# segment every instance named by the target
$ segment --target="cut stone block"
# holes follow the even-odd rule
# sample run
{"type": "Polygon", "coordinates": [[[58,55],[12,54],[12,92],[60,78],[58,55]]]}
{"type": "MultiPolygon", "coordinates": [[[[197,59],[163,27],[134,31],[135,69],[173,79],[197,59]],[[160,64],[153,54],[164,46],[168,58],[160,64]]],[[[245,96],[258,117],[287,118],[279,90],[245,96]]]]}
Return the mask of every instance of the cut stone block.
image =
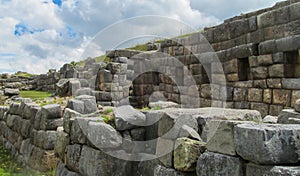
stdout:
{"type": "Polygon", "coordinates": [[[197,169],[196,167],[197,176],[221,176],[225,175],[232,176],[244,176],[243,164],[244,164],[243,160],[241,158],[220,154],[210,152],[206,152],[200,156],[197,162],[197,169]]]}
{"type": "Polygon", "coordinates": [[[236,152],[244,159],[250,161],[254,163],[265,164],[289,164],[298,163],[300,159],[300,139],[300,125],[272,124],[240,124],[235,127],[234,136],[234,140],[236,152]]]}

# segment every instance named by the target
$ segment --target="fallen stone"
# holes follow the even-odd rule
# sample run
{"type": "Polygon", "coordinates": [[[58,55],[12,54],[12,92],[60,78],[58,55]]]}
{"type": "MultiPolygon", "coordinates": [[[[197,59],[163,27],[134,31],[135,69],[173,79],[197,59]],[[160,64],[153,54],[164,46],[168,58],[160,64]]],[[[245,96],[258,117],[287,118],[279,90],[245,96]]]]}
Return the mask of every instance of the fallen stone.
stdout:
{"type": "Polygon", "coordinates": [[[17,89],[5,88],[4,93],[4,95],[8,96],[12,96],[19,95],[20,94],[19,89],[17,89]]]}
{"type": "Polygon", "coordinates": [[[300,124],[300,113],[297,112],[293,109],[285,109],[281,111],[278,117],[278,123],[285,124],[300,124]]]}
{"type": "Polygon", "coordinates": [[[234,176],[244,176],[243,163],[244,165],[243,160],[237,157],[234,157],[226,155],[209,152],[206,152],[200,156],[197,162],[196,173],[197,171],[197,176],[215,176],[219,175],[219,176],[223,175],[234,176]]]}
{"type": "Polygon", "coordinates": [[[196,170],[196,164],[199,157],[206,149],[206,143],[205,143],[187,138],[180,138],[176,140],[174,150],[174,166],[176,170],[186,172],[191,172],[196,170]]]}
{"type": "Polygon", "coordinates": [[[129,130],[134,128],[137,126],[144,126],[146,121],[146,115],[141,112],[135,109],[132,106],[128,105],[124,105],[126,106],[121,106],[116,108],[114,112],[116,129],[120,131],[129,130]]]}
{"type": "Polygon", "coordinates": [[[263,123],[267,123],[276,124],[278,120],[278,117],[276,116],[267,115],[265,118],[264,116],[263,123]]]}
{"type": "Polygon", "coordinates": [[[240,124],[235,127],[234,136],[235,149],[238,155],[244,159],[250,161],[254,163],[265,164],[289,164],[298,163],[300,158],[299,154],[300,148],[300,144],[298,139],[300,136],[300,125],[274,124],[240,124]]]}

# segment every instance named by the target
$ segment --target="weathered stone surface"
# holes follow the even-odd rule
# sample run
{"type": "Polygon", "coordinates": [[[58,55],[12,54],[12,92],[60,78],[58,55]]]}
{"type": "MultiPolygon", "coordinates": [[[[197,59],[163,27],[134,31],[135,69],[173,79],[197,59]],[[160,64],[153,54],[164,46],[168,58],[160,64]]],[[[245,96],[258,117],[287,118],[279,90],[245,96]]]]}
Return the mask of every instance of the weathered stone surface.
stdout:
{"type": "Polygon", "coordinates": [[[66,107],[67,108],[71,109],[79,113],[84,114],[84,109],[85,105],[84,107],[84,102],[79,100],[74,99],[70,99],[70,101],[69,99],[66,107]]]}
{"type": "Polygon", "coordinates": [[[128,105],[124,105],[126,106],[121,106],[116,108],[114,112],[115,117],[115,121],[116,129],[120,131],[128,130],[134,128],[136,127],[134,126],[144,126],[146,121],[146,116],[142,113],[137,110],[135,110],[132,106],[128,105]]]}
{"type": "Polygon", "coordinates": [[[257,55],[258,65],[263,66],[269,65],[273,64],[272,55],[259,55],[258,57],[257,55]]]}
{"type": "Polygon", "coordinates": [[[260,112],[262,117],[264,117],[269,114],[269,105],[264,103],[250,103],[250,109],[256,110],[260,112]]]}
{"type": "Polygon", "coordinates": [[[134,163],[132,163],[134,168],[136,165],[136,169],[135,169],[138,176],[149,175],[154,176],[154,170],[157,165],[159,165],[159,161],[157,159],[153,159],[155,160],[142,161],[137,164],[137,165],[134,163]]]}
{"type": "MultiPolygon", "coordinates": [[[[66,166],[70,169],[74,171],[79,172],[79,160],[81,156],[82,146],[81,146],[77,144],[73,145],[68,145],[66,148],[66,166]]],[[[88,157],[87,155],[86,157],[88,157]]]]}
{"type": "Polygon", "coordinates": [[[75,98],[77,99],[84,102],[84,114],[88,114],[96,112],[98,110],[97,106],[96,99],[94,96],[82,95],[75,98]]]}
{"type": "Polygon", "coordinates": [[[166,167],[173,167],[173,155],[174,145],[175,141],[173,140],[161,138],[158,138],[157,141],[156,152],[156,156],[160,158],[157,159],[166,167]]]}
{"type": "Polygon", "coordinates": [[[82,131],[87,138],[93,145],[99,149],[115,148],[119,147],[122,143],[122,136],[111,126],[103,122],[87,121],[82,118],[77,118],[78,122],[80,125],[82,131]]]}
{"type": "Polygon", "coordinates": [[[98,150],[96,150],[86,146],[83,146],[81,152],[81,156],[79,160],[79,170],[82,175],[89,176],[129,176],[133,175],[130,173],[131,169],[131,162],[129,161],[125,161],[115,158],[104,153],[98,150]]]}
{"type": "Polygon", "coordinates": [[[196,164],[199,157],[206,149],[206,143],[194,140],[187,138],[180,138],[176,140],[174,150],[174,165],[175,169],[179,171],[188,172],[195,171],[196,169],[196,164]]]}
{"type": "Polygon", "coordinates": [[[145,128],[135,128],[137,129],[132,129],[130,132],[130,133],[132,140],[137,141],[144,141],[145,139],[145,135],[146,131],[145,128]]]}
{"type": "Polygon", "coordinates": [[[207,147],[208,151],[213,152],[229,155],[234,156],[236,155],[235,147],[234,142],[234,127],[239,124],[247,123],[251,123],[253,122],[241,121],[235,121],[229,120],[231,121],[225,120],[211,120],[213,121],[209,121],[205,127],[205,131],[207,132],[208,139],[207,143],[207,147]]]}
{"type": "Polygon", "coordinates": [[[263,102],[265,103],[269,103],[269,105],[272,101],[272,90],[270,89],[265,89],[263,93],[263,102]]]}
{"type": "Polygon", "coordinates": [[[263,90],[261,89],[251,88],[253,89],[249,89],[248,92],[248,101],[257,102],[262,102],[262,98],[263,90]]]}
{"type": "Polygon", "coordinates": [[[275,166],[261,165],[257,165],[252,163],[248,163],[246,167],[246,175],[249,176],[267,175],[270,176],[295,176],[300,174],[300,168],[296,166],[275,166]]]}
{"type": "Polygon", "coordinates": [[[253,78],[258,79],[266,79],[268,76],[268,71],[267,67],[263,67],[261,66],[259,67],[251,68],[251,71],[253,75],[253,78]]]}
{"type": "Polygon", "coordinates": [[[281,111],[278,118],[278,123],[287,124],[300,124],[300,113],[297,112],[293,109],[285,109],[281,111]]]}
{"type": "Polygon", "coordinates": [[[299,90],[300,88],[300,79],[298,78],[293,78],[295,79],[289,78],[286,78],[282,79],[282,87],[286,89],[288,89],[299,90]]]}
{"type": "Polygon", "coordinates": [[[288,106],[291,104],[291,91],[287,90],[279,90],[275,89],[277,90],[273,90],[273,102],[274,104],[278,104],[288,106]]]}
{"type": "Polygon", "coordinates": [[[247,100],[247,96],[248,92],[247,89],[243,88],[235,88],[234,91],[233,100],[236,101],[243,101],[247,100]]]}
{"type": "Polygon", "coordinates": [[[243,159],[248,160],[255,163],[264,164],[282,164],[295,163],[299,162],[299,156],[300,144],[298,139],[300,135],[300,126],[298,125],[266,124],[240,124],[235,127],[234,137],[235,147],[237,154],[241,156],[243,159]]]}
{"type": "Polygon", "coordinates": [[[57,134],[56,140],[54,148],[55,155],[59,158],[60,158],[61,161],[64,161],[65,160],[65,156],[67,144],[68,146],[70,142],[70,138],[68,134],[62,131],[58,131],[57,134]]]}
{"type": "Polygon", "coordinates": [[[80,176],[80,174],[75,172],[69,171],[63,163],[64,162],[59,161],[56,167],[55,174],[55,176],[80,176]]]}
{"type": "Polygon", "coordinates": [[[17,89],[5,88],[4,93],[4,95],[8,96],[12,96],[19,95],[20,94],[19,89],[17,89]]]}
{"type": "Polygon", "coordinates": [[[176,170],[171,168],[167,168],[163,166],[159,165],[157,165],[154,170],[154,176],[193,176],[197,175],[195,173],[191,173],[187,172],[186,173],[177,171],[176,170]]]}
{"type": "Polygon", "coordinates": [[[63,125],[64,131],[65,131],[70,134],[71,128],[71,126],[72,120],[73,122],[76,117],[80,117],[83,116],[79,113],[75,111],[68,108],[65,108],[63,116],[63,125]]]}
{"type": "Polygon", "coordinates": [[[41,116],[46,118],[47,119],[56,119],[61,117],[61,106],[58,104],[49,104],[51,105],[46,105],[41,108],[41,116]]]}
{"type": "Polygon", "coordinates": [[[197,120],[190,115],[189,114],[171,113],[167,112],[169,113],[164,113],[161,117],[158,123],[158,134],[159,136],[163,136],[165,138],[171,139],[175,139],[178,137],[187,137],[188,133],[184,133],[187,131],[182,129],[185,126],[189,127],[197,132],[198,130],[198,125],[197,120]],[[185,136],[179,136],[181,135],[187,135],[185,136]]]}
{"type": "Polygon", "coordinates": [[[206,152],[200,156],[197,162],[197,166],[196,170],[197,172],[197,176],[219,176],[223,175],[238,176],[244,176],[243,163],[244,165],[243,160],[237,157],[234,157],[226,155],[209,152],[206,152]]]}
{"type": "Polygon", "coordinates": [[[269,76],[272,78],[281,78],[285,77],[285,65],[283,64],[277,64],[270,66],[268,70],[269,70],[269,76]]]}

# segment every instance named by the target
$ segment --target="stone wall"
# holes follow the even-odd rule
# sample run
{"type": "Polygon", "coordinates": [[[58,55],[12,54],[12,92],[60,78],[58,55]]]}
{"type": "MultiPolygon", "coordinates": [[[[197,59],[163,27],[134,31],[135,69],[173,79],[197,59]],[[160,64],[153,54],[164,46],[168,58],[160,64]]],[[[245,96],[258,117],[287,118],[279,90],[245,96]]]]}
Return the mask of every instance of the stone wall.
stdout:
{"type": "Polygon", "coordinates": [[[254,109],[260,111],[263,116],[269,114],[277,116],[284,107],[294,107],[294,103],[296,99],[300,98],[300,76],[299,72],[300,64],[300,33],[299,29],[300,23],[300,2],[290,0],[279,3],[273,7],[232,18],[217,26],[205,29],[203,32],[194,34],[188,37],[170,40],[166,40],[161,43],[161,49],[155,53],[147,53],[130,57],[129,60],[132,64],[128,66],[128,72],[127,76],[135,74],[140,76],[135,78],[134,77],[131,96],[132,102],[142,106],[147,106],[149,102],[149,98],[153,92],[160,91],[166,100],[174,101],[181,104],[183,100],[188,99],[202,107],[212,106],[244,109],[254,109]],[[191,75],[199,91],[193,97],[200,97],[199,101],[194,98],[184,96],[184,93],[188,95],[190,86],[185,82],[187,75],[191,75]],[[144,73],[148,66],[154,59],[158,60],[153,63],[151,72],[144,73]]]}
{"type": "Polygon", "coordinates": [[[60,105],[47,105],[43,107],[32,103],[30,99],[23,99],[21,103],[13,103],[8,107],[0,107],[0,141],[3,146],[11,151],[12,155],[16,156],[16,157],[26,165],[36,170],[46,172],[56,167],[57,159],[54,155],[54,147],[56,139],[56,130],[58,126],[62,126],[61,111],[60,105]]]}

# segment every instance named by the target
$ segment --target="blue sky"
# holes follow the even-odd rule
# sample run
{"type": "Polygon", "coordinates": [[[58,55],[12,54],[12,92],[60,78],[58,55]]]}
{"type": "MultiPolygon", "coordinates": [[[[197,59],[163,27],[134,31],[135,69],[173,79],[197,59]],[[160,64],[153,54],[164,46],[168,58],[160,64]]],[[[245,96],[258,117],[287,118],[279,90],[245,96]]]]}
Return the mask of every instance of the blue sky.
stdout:
{"type": "MultiPolygon", "coordinates": [[[[138,16],[151,15],[166,17],[181,21],[195,29],[199,29],[204,27],[218,24],[230,17],[258,9],[274,5],[277,0],[253,0],[249,1],[241,0],[139,0],[25,0],[0,0],[0,72],[15,72],[19,70],[26,71],[33,73],[45,73],[51,68],[59,68],[65,63],[82,59],[82,55],[87,47],[98,32],[108,28],[106,27],[119,21],[138,16]]],[[[136,24],[134,30],[145,30],[149,25],[146,20],[136,24]]],[[[91,56],[103,54],[105,46],[96,48],[95,52],[87,53],[91,56]]],[[[106,43],[109,44],[109,38],[113,38],[114,34],[106,36],[106,43]]],[[[164,25],[161,25],[152,30],[163,30],[164,25]]],[[[124,27],[124,33],[133,31],[132,29],[124,27]]]]}

